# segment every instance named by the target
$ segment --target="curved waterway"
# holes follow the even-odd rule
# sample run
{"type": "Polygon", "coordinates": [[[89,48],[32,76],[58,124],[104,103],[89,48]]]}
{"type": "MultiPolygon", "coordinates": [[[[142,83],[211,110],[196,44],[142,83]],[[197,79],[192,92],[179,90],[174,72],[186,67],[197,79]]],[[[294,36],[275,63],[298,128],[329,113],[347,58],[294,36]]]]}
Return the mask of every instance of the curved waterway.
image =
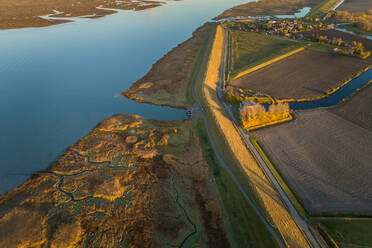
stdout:
{"type": "Polygon", "coordinates": [[[41,28],[31,28],[0,31],[0,194],[20,184],[32,173],[45,168],[62,154],[66,148],[88,133],[96,124],[105,118],[117,113],[136,114],[149,118],[166,120],[185,119],[185,111],[171,108],[135,103],[119,95],[149,70],[154,63],[173,47],[187,39],[196,28],[230,7],[247,2],[247,0],[184,0],[182,1],[168,1],[165,6],[141,11],[124,11],[98,19],[81,19],[76,22],[41,28]]]}
{"type": "Polygon", "coordinates": [[[372,68],[358,77],[352,80],[344,86],[327,97],[319,99],[314,101],[294,102],[290,102],[289,105],[290,109],[295,110],[306,110],[318,108],[323,107],[330,107],[336,105],[356,91],[356,90],[361,88],[372,79],[372,68]]]}

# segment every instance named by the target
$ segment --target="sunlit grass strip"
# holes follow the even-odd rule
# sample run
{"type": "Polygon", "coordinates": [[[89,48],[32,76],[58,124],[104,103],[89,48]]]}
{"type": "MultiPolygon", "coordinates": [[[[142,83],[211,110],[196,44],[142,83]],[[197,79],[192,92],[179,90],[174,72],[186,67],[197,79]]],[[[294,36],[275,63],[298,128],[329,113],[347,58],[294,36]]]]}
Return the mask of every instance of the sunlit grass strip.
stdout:
{"type": "MultiPolygon", "coordinates": [[[[269,217],[273,224],[278,230],[282,237],[288,247],[311,247],[305,235],[294,220],[277,192],[246,146],[233,122],[229,118],[218,98],[217,93],[219,78],[219,71],[221,63],[223,44],[224,46],[223,33],[222,28],[218,25],[208,64],[204,81],[201,87],[202,93],[202,97],[201,102],[207,102],[204,106],[208,121],[216,123],[207,126],[216,126],[218,130],[215,130],[224,141],[217,144],[227,143],[222,149],[227,153],[233,153],[236,163],[228,165],[231,167],[237,167],[239,171],[243,172],[244,176],[249,182],[252,191],[259,200],[263,209],[269,217]]],[[[242,182],[243,186],[247,182],[242,182]]]]}
{"type": "Polygon", "coordinates": [[[290,121],[290,120],[294,120],[293,119],[292,115],[289,115],[288,117],[273,121],[264,123],[258,125],[247,127],[244,128],[248,131],[250,131],[265,127],[278,124],[290,121]]]}
{"type": "Polygon", "coordinates": [[[283,59],[300,52],[304,50],[304,46],[300,48],[296,49],[285,54],[258,65],[243,71],[238,74],[232,78],[230,79],[233,80],[239,78],[247,74],[255,71],[267,66],[283,59]]]}

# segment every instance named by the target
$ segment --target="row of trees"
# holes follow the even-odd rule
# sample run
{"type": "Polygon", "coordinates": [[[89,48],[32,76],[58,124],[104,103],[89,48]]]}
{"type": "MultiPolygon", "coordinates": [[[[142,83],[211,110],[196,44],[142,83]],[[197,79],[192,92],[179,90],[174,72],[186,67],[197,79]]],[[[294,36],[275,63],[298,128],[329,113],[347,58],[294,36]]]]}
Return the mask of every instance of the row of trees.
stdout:
{"type": "Polygon", "coordinates": [[[347,22],[351,23],[358,28],[362,30],[368,31],[372,31],[372,10],[368,10],[368,11],[361,13],[351,13],[347,11],[338,11],[333,14],[333,17],[342,22],[347,22]]]}
{"type": "Polygon", "coordinates": [[[370,56],[371,52],[366,50],[364,46],[361,42],[353,41],[351,42],[345,41],[340,37],[333,37],[332,39],[327,36],[323,35],[313,34],[312,36],[312,40],[318,42],[331,44],[338,47],[335,50],[338,54],[352,56],[356,56],[364,59],[370,56]]]}
{"type": "Polygon", "coordinates": [[[256,104],[252,106],[244,106],[240,111],[240,118],[242,123],[244,127],[248,129],[252,127],[262,125],[268,123],[279,121],[290,117],[290,109],[288,103],[279,103],[277,104],[271,104],[267,110],[266,110],[264,106],[260,104],[256,104]]]}

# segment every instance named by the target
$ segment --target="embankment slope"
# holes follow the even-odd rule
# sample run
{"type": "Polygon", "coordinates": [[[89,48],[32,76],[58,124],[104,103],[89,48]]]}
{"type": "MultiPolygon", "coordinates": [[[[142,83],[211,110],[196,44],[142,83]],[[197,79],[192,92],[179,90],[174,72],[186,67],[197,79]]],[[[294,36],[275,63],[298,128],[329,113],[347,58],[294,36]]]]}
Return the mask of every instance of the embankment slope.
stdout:
{"type": "Polygon", "coordinates": [[[215,37],[204,81],[199,89],[200,90],[199,101],[204,106],[208,121],[208,126],[212,129],[216,127],[215,132],[218,132],[222,139],[225,139],[218,144],[224,143],[225,147],[218,147],[226,152],[231,152],[234,156],[237,163],[229,166],[237,166],[239,171],[245,174],[246,178],[249,182],[251,188],[270,220],[278,230],[286,244],[291,247],[310,247],[305,235],[299,228],[294,220],[281,200],[279,195],[274,188],[245,145],[233,123],[229,118],[219,100],[217,94],[219,78],[219,70],[220,68],[224,41],[222,28],[218,25],[215,37]]]}

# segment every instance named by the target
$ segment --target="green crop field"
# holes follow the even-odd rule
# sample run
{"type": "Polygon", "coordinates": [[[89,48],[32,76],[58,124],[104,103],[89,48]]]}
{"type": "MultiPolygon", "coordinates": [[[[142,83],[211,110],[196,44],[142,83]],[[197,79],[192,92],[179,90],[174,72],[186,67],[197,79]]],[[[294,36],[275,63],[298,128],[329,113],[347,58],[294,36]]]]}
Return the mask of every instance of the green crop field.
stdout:
{"type": "Polygon", "coordinates": [[[304,45],[303,43],[283,38],[276,37],[258,33],[251,32],[237,31],[231,31],[232,37],[232,55],[231,78],[241,72],[245,70],[284,54],[289,52],[304,45]]]}

